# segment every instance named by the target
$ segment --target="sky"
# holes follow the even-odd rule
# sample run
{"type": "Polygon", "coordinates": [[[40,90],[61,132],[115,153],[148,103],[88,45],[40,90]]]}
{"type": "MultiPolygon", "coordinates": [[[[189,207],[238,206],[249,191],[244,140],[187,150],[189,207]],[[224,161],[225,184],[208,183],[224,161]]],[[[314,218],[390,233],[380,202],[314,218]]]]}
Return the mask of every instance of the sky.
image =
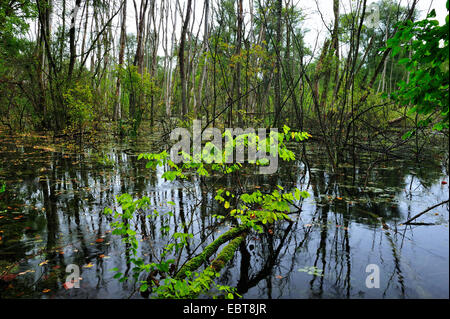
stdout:
{"type": "MultiPolygon", "coordinates": [[[[329,33],[327,29],[324,25],[324,21],[328,26],[334,21],[333,8],[333,0],[292,0],[295,6],[301,9],[306,18],[302,26],[309,30],[305,35],[305,42],[312,50],[317,38],[319,49],[324,39],[329,33]]],[[[446,0],[419,0],[416,8],[420,11],[420,18],[425,18],[427,12],[432,8],[436,9],[437,19],[441,24],[445,23],[445,16],[447,15],[446,4],[446,0]]],[[[196,21],[190,21],[194,23],[194,33],[198,33],[201,37],[203,33],[203,26],[200,26],[200,22],[204,8],[204,1],[200,0],[193,0],[192,3],[196,21]]],[[[136,33],[135,18],[135,13],[133,1],[128,0],[127,17],[128,23],[127,28],[127,32],[132,33],[136,33]]],[[[354,7],[355,0],[340,0],[340,12],[348,12],[352,2],[354,7]]],[[[250,15],[249,2],[253,0],[244,0],[244,15],[245,19],[244,23],[249,23],[250,15]]],[[[171,0],[174,5],[178,1],[184,12],[188,0],[171,0]]],[[[181,19],[179,15],[175,36],[179,38],[181,30],[181,19]]],[[[412,0],[400,0],[400,5],[407,6],[412,2],[412,0]]],[[[157,55],[164,55],[164,53],[161,47],[157,55]]],[[[376,2],[375,0],[368,0],[367,5],[376,2]]],[[[168,30],[172,31],[171,22],[170,20],[168,30]]],[[[138,8],[141,0],[137,0],[138,8]]],[[[217,0],[209,0],[217,4],[217,0]]],[[[160,1],[157,2],[159,7],[160,1]]]]}
{"type": "MultiPolygon", "coordinates": [[[[323,37],[327,36],[328,31],[324,25],[320,16],[319,11],[321,12],[325,22],[329,24],[334,21],[333,8],[333,0],[317,0],[317,5],[315,0],[309,0],[307,1],[299,0],[299,8],[301,8],[306,15],[305,26],[312,31],[306,33],[305,42],[310,45],[315,42],[317,37],[323,41],[323,37]]],[[[446,4],[446,0],[419,0],[416,8],[419,10],[420,14],[419,18],[425,18],[430,6],[436,9],[436,18],[441,24],[445,24],[445,16],[447,15],[446,4]]],[[[355,1],[347,0],[342,0],[340,6],[340,11],[349,10],[349,3],[355,1]]],[[[399,3],[404,6],[413,2],[410,0],[403,0],[399,3]]],[[[366,5],[370,6],[371,3],[378,2],[373,0],[368,0],[366,5]]]]}
{"type": "MultiPolygon", "coordinates": [[[[309,30],[305,35],[305,42],[312,50],[318,39],[317,50],[320,48],[326,36],[329,36],[327,28],[324,25],[324,21],[328,26],[334,21],[333,10],[333,0],[290,0],[297,7],[301,9],[306,18],[303,23],[303,29],[309,30]]],[[[424,18],[431,7],[436,9],[437,18],[441,25],[445,22],[445,16],[449,13],[446,9],[446,0],[419,0],[417,6],[420,13],[420,18],[424,18]]],[[[195,14],[191,20],[194,26],[193,30],[194,34],[198,34],[202,39],[203,29],[201,23],[204,7],[204,0],[193,0],[192,3],[195,14]]],[[[133,2],[135,1],[138,9],[140,5],[141,0],[128,0],[127,13],[127,33],[136,33],[136,16],[133,2]]],[[[165,0],[164,3],[170,2],[173,9],[178,1],[180,9],[178,9],[177,24],[175,31],[176,43],[178,42],[181,31],[181,26],[182,22],[180,13],[182,9],[184,14],[187,0],[165,0]]],[[[254,0],[243,0],[244,6],[244,24],[250,24],[250,2],[254,0]]],[[[340,12],[348,12],[351,4],[362,0],[340,0],[340,12]]],[[[169,52],[170,50],[170,38],[172,35],[172,22],[170,18],[167,24],[169,52]]],[[[118,43],[120,31],[117,26],[113,31],[116,43],[118,43]]],[[[406,6],[413,0],[400,0],[401,5],[406,6]]],[[[164,52],[163,48],[160,44],[158,52],[158,56],[163,56],[164,52]]],[[[157,7],[156,12],[160,10],[162,1],[156,0],[157,7]]],[[[113,21],[114,25],[119,26],[119,14],[113,21]]],[[[32,25],[31,32],[35,34],[37,29],[36,25],[32,25]]],[[[209,0],[217,6],[218,0],[209,0]]],[[[368,5],[378,1],[372,0],[368,0],[368,5]]],[[[67,3],[74,5],[74,0],[69,0],[67,3]]],[[[58,5],[59,0],[54,0],[54,4],[58,5]]],[[[78,15],[79,17],[82,11],[80,8],[78,15]]]]}

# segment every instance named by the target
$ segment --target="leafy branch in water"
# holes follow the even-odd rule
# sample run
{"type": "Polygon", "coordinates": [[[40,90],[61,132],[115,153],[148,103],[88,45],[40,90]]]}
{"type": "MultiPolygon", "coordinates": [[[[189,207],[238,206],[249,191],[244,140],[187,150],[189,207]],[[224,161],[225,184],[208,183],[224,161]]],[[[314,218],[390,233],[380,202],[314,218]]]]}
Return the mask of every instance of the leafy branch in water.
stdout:
{"type": "MultiPolygon", "coordinates": [[[[214,280],[220,276],[220,270],[234,257],[235,253],[249,231],[263,232],[263,226],[281,220],[289,220],[290,208],[295,202],[308,197],[308,192],[295,188],[289,191],[278,185],[271,193],[253,192],[231,192],[220,187],[216,192],[215,200],[224,207],[226,215],[213,214],[217,220],[230,219],[235,225],[204,248],[202,252],[180,264],[179,259],[183,250],[193,239],[194,235],[187,232],[174,232],[164,247],[156,262],[146,264],[139,255],[139,243],[136,232],[132,230],[133,218],[150,211],[146,218],[155,218],[162,215],[157,211],[150,209],[150,199],[145,196],[135,201],[130,194],[123,194],[117,198],[120,209],[114,211],[107,207],[104,212],[115,217],[111,224],[113,230],[112,234],[121,236],[128,252],[127,263],[133,264],[133,277],[140,285],[139,290],[157,298],[194,298],[214,291],[213,298],[222,295],[226,298],[233,298],[238,295],[235,288],[217,284],[214,280]],[[211,262],[210,259],[224,243],[228,243],[211,262]],[[196,271],[203,265],[208,266],[202,271],[196,271]],[[142,278],[143,273],[147,274],[142,278]]],[[[290,141],[302,142],[311,135],[304,132],[293,132],[285,125],[282,133],[271,132],[271,136],[263,140],[251,133],[239,135],[234,138],[228,136],[229,142],[223,151],[210,142],[206,144],[200,158],[181,152],[185,162],[179,165],[172,161],[167,151],[140,154],[138,158],[147,160],[146,167],[155,170],[159,165],[168,168],[161,177],[169,181],[177,179],[185,180],[190,172],[206,177],[210,176],[210,172],[215,171],[224,175],[234,173],[246,166],[268,165],[265,161],[250,160],[245,164],[227,163],[225,159],[239,146],[254,146],[257,150],[270,152],[272,156],[279,156],[284,161],[296,160],[294,152],[288,149],[286,143],[290,141]],[[276,144],[276,149],[272,148],[274,140],[276,144]]],[[[130,279],[120,272],[118,268],[113,268],[117,272],[114,277],[122,282],[130,279]]],[[[165,235],[170,234],[170,228],[161,226],[161,232],[165,235]]],[[[168,206],[176,204],[169,200],[168,206]]],[[[173,217],[172,212],[164,213],[173,217]]]]}

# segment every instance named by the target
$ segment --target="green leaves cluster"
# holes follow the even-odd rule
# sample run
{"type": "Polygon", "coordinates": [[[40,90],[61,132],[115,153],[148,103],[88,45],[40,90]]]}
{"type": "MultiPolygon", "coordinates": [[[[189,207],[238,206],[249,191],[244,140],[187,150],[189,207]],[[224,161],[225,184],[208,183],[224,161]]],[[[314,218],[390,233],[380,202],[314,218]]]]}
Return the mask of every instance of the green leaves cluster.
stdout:
{"type": "MultiPolygon", "coordinates": [[[[409,82],[403,81],[399,83],[399,90],[391,95],[395,100],[406,105],[412,105],[410,113],[417,113],[423,115],[424,119],[419,122],[419,126],[426,126],[432,122],[436,116],[437,119],[433,129],[438,130],[449,127],[449,16],[447,15],[444,25],[440,26],[438,21],[434,19],[436,15],[435,10],[432,10],[426,19],[416,22],[408,21],[398,25],[398,31],[392,39],[388,40],[388,47],[392,49],[392,55],[395,56],[401,52],[406,52],[411,51],[411,57],[404,58],[399,60],[399,64],[404,64],[406,68],[410,73],[409,82]]],[[[449,7],[449,1],[447,1],[447,11],[449,7]]],[[[404,137],[407,137],[412,134],[411,132],[404,137]]]]}
{"type": "MultiPolygon", "coordinates": [[[[135,200],[128,194],[124,194],[117,198],[121,209],[113,211],[109,208],[105,208],[105,213],[112,215],[115,219],[111,224],[114,229],[113,234],[122,236],[122,240],[131,254],[129,261],[134,264],[133,276],[140,284],[140,292],[150,291],[155,298],[192,298],[214,290],[223,294],[225,298],[233,298],[237,296],[235,288],[217,284],[214,280],[221,275],[215,272],[214,267],[208,267],[200,272],[186,272],[186,278],[181,279],[174,268],[178,265],[182,250],[189,242],[193,238],[193,234],[177,232],[173,233],[169,241],[164,247],[160,256],[155,257],[159,260],[153,263],[145,264],[142,258],[138,257],[138,242],[135,231],[131,227],[133,217],[138,213],[143,213],[150,204],[150,199],[146,197],[135,200]],[[143,272],[149,274],[146,280],[139,280],[143,272]]],[[[223,189],[218,189],[215,198],[230,213],[226,216],[213,215],[218,218],[234,218],[245,230],[250,227],[262,233],[262,225],[280,220],[289,220],[290,205],[296,201],[309,196],[308,192],[296,188],[288,192],[281,186],[277,184],[277,189],[265,194],[259,191],[250,193],[234,194],[223,189]],[[237,199],[233,205],[230,199],[237,199]]],[[[237,171],[243,167],[240,163],[232,164],[204,162],[211,154],[211,150],[218,150],[211,144],[209,150],[202,153],[200,159],[194,158],[188,154],[180,154],[186,159],[185,163],[178,165],[171,160],[166,150],[159,153],[143,153],[138,156],[138,160],[145,159],[147,168],[155,169],[159,166],[166,166],[166,170],[162,177],[173,182],[176,178],[187,179],[187,173],[192,171],[201,176],[209,176],[210,172],[214,170],[226,174],[237,171]]],[[[287,161],[295,159],[295,154],[285,145],[289,141],[303,141],[311,135],[304,132],[293,132],[286,125],[281,133],[273,132],[272,139],[268,138],[258,147],[264,147],[268,151],[273,152],[269,144],[276,137],[278,145],[277,150],[283,160],[287,161]]],[[[258,140],[258,136],[249,134],[238,136],[232,140],[231,149],[227,148],[219,155],[223,158],[240,143],[247,143],[258,140]]],[[[128,278],[114,268],[117,273],[114,277],[124,282],[128,278]]],[[[161,214],[155,210],[147,218],[155,218],[161,214]]],[[[171,231],[164,225],[160,231],[166,235],[171,231]]],[[[167,205],[172,206],[176,203],[168,201],[167,205]]],[[[259,165],[254,162],[248,164],[259,165]]]]}
{"type": "MultiPolygon", "coordinates": [[[[291,192],[279,192],[279,190],[284,191],[284,187],[277,185],[277,189],[273,190],[272,193],[264,194],[258,190],[254,192],[241,194],[238,198],[238,203],[236,207],[230,211],[230,216],[239,220],[241,224],[246,225],[259,232],[263,231],[262,225],[267,223],[271,224],[278,220],[290,220],[288,213],[290,212],[290,208],[294,201],[309,197],[309,193],[296,188],[291,192]]],[[[233,199],[235,196],[227,191],[219,189],[215,197],[218,202],[222,203],[225,209],[230,209],[230,203],[221,195],[231,196],[233,199]]],[[[219,216],[215,216],[219,218],[224,218],[219,216]]]]}
{"type": "Polygon", "coordinates": [[[94,107],[93,109],[94,100],[92,92],[89,85],[78,82],[63,95],[67,109],[68,109],[67,114],[68,113],[70,122],[76,125],[79,129],[83,129],[86,126],[92,121],[94,114],[93,115],[94,107]]]}
{"type": "MultiPolygon", "coordinates": [[[[117,198],[121,210],[113,210],[109,208],[105,208],[104,213],[113,216],[115,220],[111,224],[113,229],[112,234],[122,236],[122,242],[126,244],[126,249],[132,254],[126,262],[131,262],[134,266],[132,269],[134,279],[140,283],[139,290],[142,292],[151,291],[156,298],[169,298],[174,299],[195,297],[214,288],[224,293],[226,298],[234,298],[235,289],[228,286],[215,284],[214,279],[220,275],[215,273],[212,269],[208,268],[201,272],[188,273],[187,279],[175,279],[175,273],[170,267],[175,264],[175,259],[171,258],[165,258],[170,255],[177,254],[188,242],[193,236],[192,234],[176,232],[171,236],[172,240],[164,247],[159,261],[146,264],[142,258],[138,256],[138,252],[139,242],[136,236],[136,232],[131,228],[132,220],[136,213],[148,207],[150,203],[150,199],[146,196],[135,201],[130,194],[123,194],[117,198]],[[141,273],[154,274],[159,274],[159,281],[153,275],[149,276],[150,280],[140,280],[141,273]]],[[[129,278],[120,272],[118,268],[114,268],[110,270],[117,273],[113,276],[121,282],[127,281],[129,278]]],[[[147,217],[151,218],[161,215],[156,210],[147,217]]],[[[167,215],[173,215],[170,211],[167,215]]]]}

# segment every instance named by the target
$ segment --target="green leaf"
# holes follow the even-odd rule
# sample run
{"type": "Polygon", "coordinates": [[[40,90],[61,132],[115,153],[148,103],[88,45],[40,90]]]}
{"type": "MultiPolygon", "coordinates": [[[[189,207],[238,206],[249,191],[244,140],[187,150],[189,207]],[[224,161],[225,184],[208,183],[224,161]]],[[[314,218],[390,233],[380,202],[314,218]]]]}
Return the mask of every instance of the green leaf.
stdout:
{"type": "Polygon", "coordinates": [[[144,292],[148,289],[148,285],[145,283],[140,286],[140,291],[142,292],[144,292]]]}

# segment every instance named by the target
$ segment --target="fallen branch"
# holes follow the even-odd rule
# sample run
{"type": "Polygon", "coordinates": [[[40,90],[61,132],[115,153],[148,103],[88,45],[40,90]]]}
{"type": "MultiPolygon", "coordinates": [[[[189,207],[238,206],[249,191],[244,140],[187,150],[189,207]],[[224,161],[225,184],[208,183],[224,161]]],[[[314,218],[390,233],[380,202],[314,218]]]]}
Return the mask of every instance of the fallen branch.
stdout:
{"type": "Polygon", "coordinates": [[[198,255],[194,257],[181,267],[176,276],[175,279],[184,279],[186,276],[186,272],[192,272],[199,268],[203,263],[209,262],[209,258],[215,253],[222,244],[230,240],[235,238],[241,234],[249,228],[246,226],[240,226],[231,229],[225,233],[220,236],[210,244],[198,255]]]}
{"type": "Polygon", "coordinates": [[[232,259],[234,255],[236,250],[237,250],[244,239],[246,235],[246,233],[244,232],[236,238],[234,239],[226,246],[223,249],[219,254],[213,261],[211,264],[211,268],[217,273],[232,259]]]}
{"type": "Polygon", "coordinates": [[[412,221],[426,213],[431,210],[437,207],[449,202],[449,200],[447,200],[440,203],[428,208],[422,212],[416,215],[410,219],[403,223],[401,224],[408,224],[412,221]]]}

